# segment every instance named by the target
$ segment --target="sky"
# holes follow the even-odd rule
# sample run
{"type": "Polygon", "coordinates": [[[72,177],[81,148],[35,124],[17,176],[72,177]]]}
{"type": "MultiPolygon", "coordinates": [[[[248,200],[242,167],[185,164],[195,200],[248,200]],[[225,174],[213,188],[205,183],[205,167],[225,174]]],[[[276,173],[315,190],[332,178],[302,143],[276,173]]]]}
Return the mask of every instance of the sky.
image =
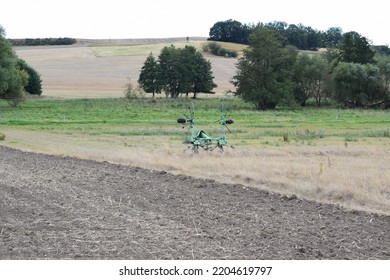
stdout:
{"type": "Polygon", "coordinates": [[[191,1],[185,0],[4,0],[0,5],[0,23],[6,31],[6,38],[24,38],[67,37],[89,39],[122,39],[145,38],[194,37],[196,36],[208,37],[210,29],[216,22],[231,19],[247,24],[251,23],[281,21],[291,24],[302,24],[324,32],[331,27],[341,27],[344,32],[355,31],[368,39],[375,45],[389,45],[390,41],[388,5],[386,0],[355,1],[331,0],[318,1],[308,0],[195,0],[191,1]]]}

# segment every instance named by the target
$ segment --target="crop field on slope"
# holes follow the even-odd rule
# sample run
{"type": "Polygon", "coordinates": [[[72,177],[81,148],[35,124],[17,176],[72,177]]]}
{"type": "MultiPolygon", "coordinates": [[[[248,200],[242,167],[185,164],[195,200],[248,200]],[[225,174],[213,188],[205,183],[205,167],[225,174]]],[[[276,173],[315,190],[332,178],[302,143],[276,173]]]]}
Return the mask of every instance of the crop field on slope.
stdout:
{"type": "MultiPolygon", "coordinates": [[[[73,98],[122,97],[125,86],[129,78],[135,86],[140,71],[147,56],[152,52],[157,56],[163,47],[173,44],[180,48],[187,44],[196,46],[200,49],[204,41],[197,39],[188,43],[184,40],[165,39],[133,40],[112,41],[108,40],[87,41],[83,40],[77,44],[69,46],[53,46],[19,47],[14,48],[18,56],[26,61],[40,73],[43,83],[43,96],[59,98],[73,98]]],[[[206,58],[211,61],[214,75],[214,82],[219,86],[214,91],[221,94],[234,88],[230,82],[235,73],[237,59],[210,56],[206,58]]]]}
{"type": "MultiPolygon", "coordinates": [[[[118,99],[34,100],[23,103],[20,108],[12,109],[5,103],[0,103],[1,116],[0,129],[7,137],[0,144],[24,150],[113,162],[215,180],[225,183],[237,183],[290,195],[294,194],[312,200],[339,204],[352,208],[390,214],[390,180],[389,167],[390,125],[387,111],[365,110],[361,111],[330,109],[280,110],[265,112],[255,111],[239,99],[224,99],[223,104],[230,109],[228,117],[236,119],[228,136],[229,143],[236,149],[226,148],[224,153],[215,152],[194,155],[183,142],[188,136],[188,128],[183,129],[175,120],[185,114],[189,100],[172,100],[163,98],[134,100],[118,99]]],[[[220,129],[215,122],[220,116],[221,101],[215,98],[192,101],[196,109],[196,128],[201,129],[212,135],[219,135],[220,129]]]]}

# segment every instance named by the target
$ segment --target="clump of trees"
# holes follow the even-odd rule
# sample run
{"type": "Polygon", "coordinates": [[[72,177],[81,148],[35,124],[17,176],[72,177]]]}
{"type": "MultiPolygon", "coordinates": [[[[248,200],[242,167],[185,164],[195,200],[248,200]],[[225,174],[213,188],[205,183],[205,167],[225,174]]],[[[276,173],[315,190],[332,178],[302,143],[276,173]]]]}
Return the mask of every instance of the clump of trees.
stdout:
{"type": "Polygon", "coordinates": [[[388,106],[390,102],[390,57],[385,55],[377,54],[366,38],[355,32],[350,32],[343,34],[340,43],[333,48],[329,48],[325,53],[298,54],[297,49],[285,44],[283,40],[274,29],[264,26],[259,26],[250,36],[249,41],[250,45],[243,53],[243,57],[238,61],[237,72],[232,81],[236,88],[236,95],[240,96],[245,100],[254,104],[257,109],[272,109],[279,105],[286,105],[298,103],[304,106],[309,99],[315,100],[315,105],[320,106],[325,99],[332,100],[349,108],[363,107],[388,106]]]}
{"type": "Polygon", "coordinates": [[[245,44],[249,44],[249,37],[254,29],[254,25],[241,24],[243,23],[231,19],[226,21],[220,21],[214,24],[211,28],[209,34],[209,40],[216,41],[229,42],[245,44]]]}
{"type": "Polygon", "coordinates": [[[371,47],[367,39],[356,32],[352,31],[344,34],[341,42],[335,49],[329,49],[326,56],[331,67],[333,90],[332,96],[334,100],[341,103],[346,107],[372,107],[380,105],[388,106],[390,98],[390,89],[389,85],[390,75],[390,56],[381,54],[375,52],[375,48],[371,47]]]}
{"type": "Polygon", "coordinates": [[[0,98],[8,100],[12,106],[16,106],[19,102],[25,98],[25,94],[27,93],[40,95],[42,91],[41,88],[41,82],[40,75],[24,61],[18,58],[14,51],[12,49],[11,43],[5,37],[5,29],[0,25],[0,98]]]}
{"type": "Polygon", "coordinates": [[[164,92],[167,97],[176,98],[183,94],[187,96],[192,92],[195,99],[198,93],[212,93],[212,89],[217,86],[213,81],[213,76],[211,68],[211,62],[205,59],[201,53],[192,46],[186,46],[183,48],[177,48],[172,45],[169,47],[164,47],[161,51],[157,59],[151,54],[147,57],[141,70],[138,82],[140,86],[145,92],[153,94],[153,98],[157,94],[164,92]]]}

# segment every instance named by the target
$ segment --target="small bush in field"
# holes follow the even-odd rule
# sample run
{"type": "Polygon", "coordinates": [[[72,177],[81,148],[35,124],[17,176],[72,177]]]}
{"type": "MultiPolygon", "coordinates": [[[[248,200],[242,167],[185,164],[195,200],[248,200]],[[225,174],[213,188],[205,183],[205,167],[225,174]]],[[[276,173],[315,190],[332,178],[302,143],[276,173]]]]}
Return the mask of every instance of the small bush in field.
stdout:
{"type": "Polygon", "coordinates": [[[145,92],[139,87],[134,88],[129,78],[128,84],[127,82],[124,92],[126,98],[129,99],[140,99],[145,97],[145,92]]]}
{"type": "Polygon", "coordinates": [[[238,56],[238,52],[233,50],[229,50],[225,48],[223,48],[220,44],[213,42],[212,42],[204,46],[203,47],[203,51],[209,52],[213,54],[214,55],[218,56],[231,57],[235,58],[238,56]]]}

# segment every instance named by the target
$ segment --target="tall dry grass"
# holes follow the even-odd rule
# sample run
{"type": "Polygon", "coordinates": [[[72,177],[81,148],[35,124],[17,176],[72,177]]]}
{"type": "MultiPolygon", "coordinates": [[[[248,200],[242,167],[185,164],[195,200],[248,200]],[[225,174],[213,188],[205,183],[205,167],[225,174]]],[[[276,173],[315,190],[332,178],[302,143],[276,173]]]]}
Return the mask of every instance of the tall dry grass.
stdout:
{"type": "Polygon", "coordinates": [[[71,156],[141,167],[158,170],[163,170],[176,174],[185,174],[200,178],[206,178],[229,184],[240,184],[259,188],[287,195],[297,195],[298,197],[326,203],[335,203],[348,208],[390,214],[390,141],[386,140],[373,144],[350,143],[347,147],[342,143],[324,144],[320,146],[294,145],[287,145],[280,147],[238,147],[234,150],[226,148],[224,153],[217,151],[210,152],[202,151],[196,155],[179,144],[173,145],[166,142],[158,143],[148,138],[141,137],[131,137],[126,142],[124,137],[115,137],[91,136],[87,138],[80,136],[61,134],[51,134],[46,136],[41,132],[9,130],[5,132],[9,140],[1,144],[26,150],[65,156],[71,156]]]}

